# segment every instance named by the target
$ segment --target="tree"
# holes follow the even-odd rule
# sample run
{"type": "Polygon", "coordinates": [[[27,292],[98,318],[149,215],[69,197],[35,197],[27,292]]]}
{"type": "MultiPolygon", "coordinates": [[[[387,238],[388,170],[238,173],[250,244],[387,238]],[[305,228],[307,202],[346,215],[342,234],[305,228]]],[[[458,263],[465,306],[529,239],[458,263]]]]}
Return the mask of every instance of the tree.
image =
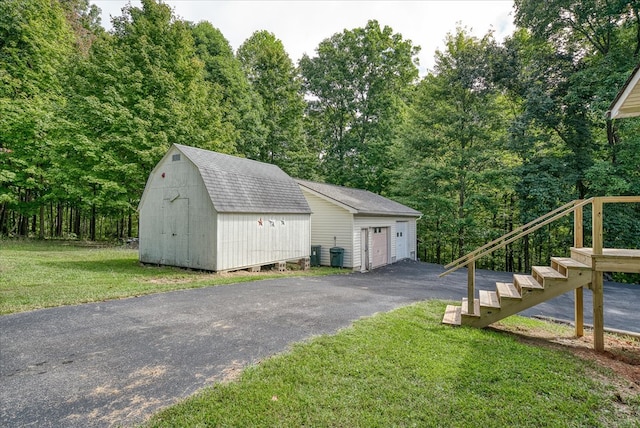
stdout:
{"type": "MultiPolygon", "coordinates": [[[[638,194],[640,189],[637,185],[637,157],[630,154],[640,152],[640,140],[626,130],[637,128],[637,123],[620,123],[606,119],[606,112],[612,100],[638,61],[640,53],[640,4],[626,0],[608,1],[591,0],[587,1],[559,0],[543,3],[526,0],[517,0],[516,5],[516,22],[530,32],[531,39],[513,50],[520,54],[519,71],[514,79],[520,81],[525,108],[518,119],[521,141],[531,141],[533,136],[547,135],[549,151],[563,167],[554,169],[558,172],[555,187],[569,194],[560,202],[597,195],[638,194]],[[521,54],[533,46],[539,54],[531,56],[521,54]],[[563,177],[570,177],[574,182],[572,188],[567,188],[563,177]]],[[[635,247],[639,234],[637,228],[630,226],[638,222],[640,214],[637,207],[624,207],[604,221],[608,231],[605,235],[605,243],[619,247],[635,247]],[[619,224],[612,223],[617,216],[619,224]]],[[[532,164],[536,156],[525,157],[525,164],[532,164]]],[[[525,177],[525,181],[532,183],[534,179],[525,177]]]]}
{"type": "Polygon", "coordinates": [[[291,60],[287,54],[281,41],[273,34],[266,31],[257,31],[240,46],[237,55],[252,86],[259,95],[265,110],[264,123],[267,131],[264,145],[254,148],[252,155],[247,155],[258,160],[275,164],[290,174],[299,177],[309,177],[313,164],[312,155],[305,145],[303,130],[303,118],[305,103],[302,94],[302,88],[291,60]]]}
{"type": "MultiPolygon", "coordinates": [[[[63,73],[72,50],[73,37],[60,4],[46,0],[8,1],[0,2],[0,185],[0,234],[14,233],[25,236],[29,233],[29,220],[33,219],[31,232],[36,233],[36,216],[39,212],[42,222],[44,203],[50,194],[51,178],[48,174],[52,151],[57,142],[56,134],[60,124],[55,113],[64,106],[63,73]],[[9,215],[12,211],[16,216],[13,222],[9,222],[9,215]]],[[[38,236],[44,237],[44,226],[40,222],[38,236]]]]}
{"type": "Polygon", "coordinates": [[[220,31],[207,22],[201,22],[192,27],[192,32],[194,39],[198,58],[203,61],[205,68],[205,80],[211,84],[211,100],[219,102],[222,116],[221,121],[220,139],[233,146],[238,153],[255,159],[256,149],[264,145],[266,129],[263,123],[265,119],[265,112],[259,95],[254,91],[243,70],[240,62],[234,55],[230,45],[220,31]]]}
{"type": "Polygon", "coordinates": [[[205,69],[202,61],[198,59],[190,25],[175,19],[168,5],[149,0],[142,0],[142,8],[127,6],[122,16],[113,20],[113,34],[104,35],[93,43],[89,58],[77,66],[69,113],[77,125],[76,129],[83,137],[83,146],[87,151],[86,164],[75,171],[86,171],[81,181],[88,188],[80,192],[92,211],[91,238],[95,238],[95,218],[97,213],[128,216],[131,231],[131,216],[143,191],[149,172],[172,143],[186,144],[226,152],[233,152],[234,144],[226,135],[221,124],[220,100],[212,97],[215,93],[205,79],[205,69]]]}
{"type": "Polygon", "coordinates": [[[394,167],[387,153],[397,134],[409,87],[418,78],[417,59],[418,47],[414,47],[410,40],[405,40],[388,26],[381,28],[377,21],[372,20],[364,27],[338,33],[320,43],[313,58],[304,55],[300,62],[304,85],[309,101],[308,113],[315,128],[313,132],[320,140],[323,173],[329,182],[363,188],[379,193],[386,190],[389,180],[389,171],[394,167]]]}
{"type": "Polygon", "coordinates": [[[514,165],[503,145],[506,120],[504,99],[492,83],[490,59],[495,49],[495,43],[490,34],[479,40],[468,35],[461,28],[457,33],[446,38],[446,52],[437,52],[434,73],[426,76],[416,89],[409,113],[409,119],[402,138],[403,146],[399,151],[402,167],[399,173],[398,188],[394,191],[408,199],[413,199],[415,207],[424,213],[421,240],[432,245],[431,259],[439,263],[444,259],[457,258],[478,245],[504,234],[504,224],[498,220],[512,215],[511,197],[513,182],[511,171],[514,165]],[[500,211],[504,206],[507,212],[500,211]]]}

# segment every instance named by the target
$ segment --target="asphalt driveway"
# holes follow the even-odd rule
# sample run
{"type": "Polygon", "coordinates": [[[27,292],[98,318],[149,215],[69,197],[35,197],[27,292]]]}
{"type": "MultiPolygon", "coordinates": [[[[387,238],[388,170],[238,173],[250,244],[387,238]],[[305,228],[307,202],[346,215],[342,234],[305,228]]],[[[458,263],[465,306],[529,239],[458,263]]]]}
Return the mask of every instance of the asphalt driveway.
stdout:
{"type": "MultiPolygon", "coordinates": [[[[334,333],[359,318],[427,299],[458,300],[466,294],[466,271],[460,271],[441,279],[436,276],[443,271],[441,266],[415,262],[402,262],[368,273],[322,277],[288,278],[165,293],[136,298],[34,311],[0,317],[0,426],[75,427],[132,426],[143,421],[154,412],[179,400],[214,382],[233,377],[244,367],[287,349],[289,345],[317,335],[334,333]]],[[[640,332],[640,314],[635,309],[640,298],[640,287],[605,283],[605,327],[640,332]]],[[[529,310],[524,314],[569,319],[573,318],[573,299],[570,293],[529,310]]],[[[510,281],[511,274],[477,271],[478,288],[495,289],[495,281],[510,281]]],[[[585,292],[585,322],[590,323],[591,292],[585,292]]]]}

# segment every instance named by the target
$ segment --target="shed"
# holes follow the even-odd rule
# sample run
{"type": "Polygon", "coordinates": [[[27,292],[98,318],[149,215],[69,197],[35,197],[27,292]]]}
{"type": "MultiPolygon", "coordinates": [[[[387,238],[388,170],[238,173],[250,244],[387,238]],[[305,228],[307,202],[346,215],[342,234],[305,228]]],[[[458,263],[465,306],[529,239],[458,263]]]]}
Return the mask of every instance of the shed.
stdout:
{"type": "Polygon", "coordinates": [[[366,271],[404,259],[415,260],[417,240],[416,221],[422,214],[402,204],[365,190],[351,188],[302,180],[297,181],[312,211],[311,220],[311,245],[321,246],[320,265],[331,265],[331,248],[336,247],[343,248],[343,259],[344,267],[359,271],[366,271]]]}
{"type": "Polygon", "coordinates": [[[310,253],[310,208],[297,183],[277,166],[187,146],[174,144],[151,172],[139,205],[139,256],[141,262],[215,271],[226,271],[308,258],[310,253]]]}

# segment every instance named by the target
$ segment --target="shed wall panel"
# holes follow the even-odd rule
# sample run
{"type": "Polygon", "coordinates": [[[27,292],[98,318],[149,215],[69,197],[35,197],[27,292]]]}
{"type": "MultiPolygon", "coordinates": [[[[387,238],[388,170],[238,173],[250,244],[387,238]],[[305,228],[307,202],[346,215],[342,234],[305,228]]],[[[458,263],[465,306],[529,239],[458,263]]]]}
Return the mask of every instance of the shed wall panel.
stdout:
{"type": "Polygon", "coordinates": [[[296,260],[310,256],[310,227],[308,214],[264,214],[218,213],[218,245],[217,262],[218,270],[228,270],[274,263],[279,261],[296,260]]]}
{"type": "Polygon", "coordinates": [[[303,192],[312,211],[311,218],[311,245],[321,245],[321,256],[320,261],[321,265],[330,266],[330,248],[336,246],[344,248],[344,262],[343,266],[347,268],[353,268],[355,256],[359,261],[360,255],[355,253],[353,233],[353,215],[345,209],[323,199],[304,190],[303,187],[303,192]]]}

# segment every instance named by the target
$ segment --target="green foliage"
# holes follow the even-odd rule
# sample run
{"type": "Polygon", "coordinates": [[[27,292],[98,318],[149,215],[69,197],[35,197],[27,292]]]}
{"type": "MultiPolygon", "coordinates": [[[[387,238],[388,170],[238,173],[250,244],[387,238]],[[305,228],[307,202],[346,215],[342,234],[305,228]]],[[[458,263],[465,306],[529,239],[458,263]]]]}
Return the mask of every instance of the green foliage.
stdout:
{"type": "Polygon", "coordinates": [[[301,83],[296,75],[296,71],[280,40],[273,34],[266,31],[257,31],[239,47],[237,55],[253,88],[259,95],[265,111],[264,124],[266,128],[266,137],[262,145],[255,145],[246,155],[254,159],[275,164],[291,175],[297,177],[306,178],[314,176],[314,155],[305,144],[303,129],[303,116],[305,104],[302,95],[301,83]]]}
{"type": "Polygon", "coordinates": [[[218,126],[221,140],[225,141],[227,145],[234,146],[237,152],[251,158],[252,150],[264,145],[266,129],[264,123],[266,115],[260,97],[252,88],[239,60],[235,58],[231,47],[220,31],[207,22],[201,22],[193,26],[192,30],[198,58],[204,63],[206,73],[205,80],[211,84],[210,101],[219,103],[222,117],[218,126]]]}
{"type": "Polygon", "coordinates": [[[151,0],[144,0],[141,8],[131,7],[124,8],[124,15],[113,20],[114,33],[101,35],[93,44],[87,59],[79,58],[76,66],[68,115],[73,118],[73,133],[78,136],[78,157],[68,158],[70,170],[78,174],[68,183],[69,187],[81,187],[75,192],[86,206],[103,214],[131,213],[136,207],[150,171],[172,143],[186,144],[231,153],[235,148],[233,138],[226,134],[222,121],[219,95],[205,79],[204,63],[198,59],[191,28],[187,23],[175,19],[169,7],[151,0]]]}
{"type": "Polygon", "coordinates": [[[50,196],[53,177],[49,173],[53,152],[58,142],[61,119],[55,114],[65,106],[64,89],[64,75],[72,49],[72,32],[66,20],[64,11],[58,3],[43,0],[11,1],[0,2],[0,183],[0,234],[15,233],[24,235],[28,233],[30,217],[36,214],[50,196]],[[10,210],[16,214],[18,220],[9,226],[6,220],[10,210]]]}
{"type": "Polygon", "coordinates": [[[389,170],[394,168],[391,157],[386,153],[396,137],[409,86],[418,76],[416,55],[420,49],[387,26],[381,28],[377,21],[373,20],[367,23],[366,27],[343,31],[321,42],[314,57],[303,56],[299,63],[308,97],[308,114],[319,141],[318,145],[322,158],[322,172],[329,182],[363,188],[379,193],[385,191],[389,183],[389,170]]]}
{"type": "MultiPolygon", "coordinates": [[[[195,24],[178,19],[167,4],[152,0],[125,7],[108,34],[100,25],[98,9],[86,0],[8,0],[0,2],[0,235],[113,239],[136,235],[136,207],[150,171],[172,142],[236,154],[278,165],[291,175],[357,187],[388,195],[423,212],[419,227],[419,257],[442,264],[567,202],[596,195],[640,195],[640,119],[606,120],[606,110],[640,58],[640,6],[634,1],[516,0],[514,18],[519,28],[499,46],[490,34],[476,39],[459,29],[447,38],[444,51],[436,53],[436,67],[418,82],[417,46],[372,19],[363,28],[347,29],[320,42],[313,57],[304,56],[296,69],[280,40],[268,31],[257,31],[234,53],[222,33],[207,22],[195,24]]],[[[550,256],[565,254],[571,242],[571,226],[568,218],[479,262],[482,267],[527,271],[532,263],[547,263],[550,256]]],[[[640,206],[615,207],[605,218],[605,245],[640,248],[640,206]]]]}
{"type": "Polygon", "coordinates": [[[490,35],[481,40],[470,37],[460,28],[457,33],[448,37],[446,41],[447,51],[437,53],[434,74],[426,76],[417,86],[403,137],[399,163],[408,166],[398,177],[398,187],[415,192],[404,197],[409,200],[420,201],[416,207],[426,215],[420,221],[430,231],[424,240],[435,244],[435,261],[442,261],[444,252],[455,258],[491,239],[487,225],[481,227],[482,221],[490,221],[497,216],[502,196],[511,192],[513,180],[511,173],[513,161],[503,146],[506,119],[504,115],[505,101],[492,87],[488,59],[495,45],[490,35]]]}

